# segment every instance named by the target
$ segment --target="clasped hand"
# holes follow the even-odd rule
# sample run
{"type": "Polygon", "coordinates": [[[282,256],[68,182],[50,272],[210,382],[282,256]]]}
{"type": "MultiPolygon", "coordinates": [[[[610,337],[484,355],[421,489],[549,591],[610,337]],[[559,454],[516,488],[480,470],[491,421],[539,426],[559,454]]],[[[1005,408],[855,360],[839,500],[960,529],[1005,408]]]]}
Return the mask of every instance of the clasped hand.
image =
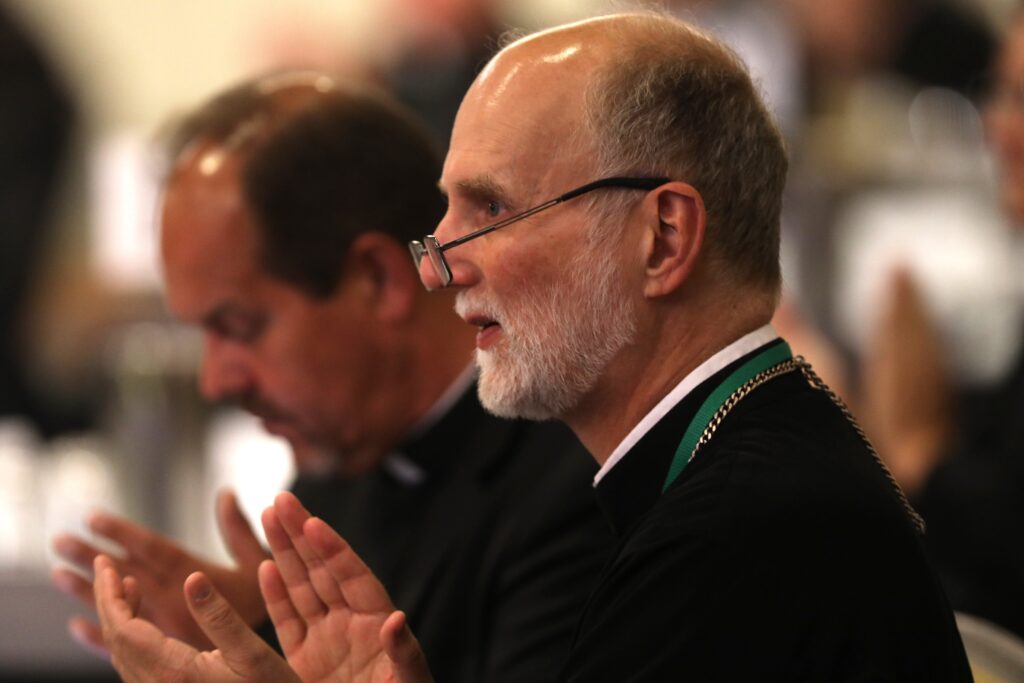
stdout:
{"type": "Polygon", "coordinates": [[[274,682],[430,683],[431,678],[424,655],[406,623],[404,612],[396,611],[386,591],[348,544],[321,520],[311,517],[292,494],[282,493],[261,517],[274,558],[258,565],[258,583],[269,616],[275,628],[287,662],[259,638],[204,572],[192,573],[184,582],[184,603],[202,634],[216,649],[206,652],[169,636],[145,616],[146,594],[139,580],[122,572],[112,559],[99,553],[95,560],[94,600],[100,619],[102,641],[119,673],[128,683],[143,682],[241,681],[274,682]]]}

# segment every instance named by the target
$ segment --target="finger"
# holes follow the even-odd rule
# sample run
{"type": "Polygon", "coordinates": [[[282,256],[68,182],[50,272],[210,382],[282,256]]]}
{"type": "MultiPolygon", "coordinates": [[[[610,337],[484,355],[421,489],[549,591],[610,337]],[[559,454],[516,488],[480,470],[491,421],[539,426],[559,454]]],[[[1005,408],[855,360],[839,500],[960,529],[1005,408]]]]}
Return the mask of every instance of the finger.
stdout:
{"type": "Polygon", "coordinates": [[[51,573],[51,582],[62,592],[78,600],[91,609],[95,609],[95,603],[92,583],[75,572],[65,568],[55,568],[51,573]]]}
{"type": "Polygon", "coordinates": [[[418,641],[412,633],[407,624],[406,615],[400,611],[394,611],[382,625],[379,636],[385,652],[394,665],[395,673],[395,680],[399,683],[428,683],[433,681],[426,658],[418,641]]]}
{"type": "Polygon", "coordinates": [[[321,601],[328,605],[339,606],[344,605],[344,598],[339,585],[328,569],[324,566],[322,558],[310,545],[303,531],[303,524],[310,519],[310,514],[293,494],[285,492],[275,498],[274,508],[281,523],[288,535],[292,545],[304,564],[311,583],[321,601]]]}
{"type": "Polygon", "coordinates": [[[283,527],[274,508],[267,508],[262,515],[262,522],[270,545],[274,560],[286,587],[291,601],[298,613],[307,621],[317,618],[327,612],[327,608],[311,583],[306,564],[296,551],[289,536],[283,527]]]}
{"type": "Polygon", "coordinates": [[[395,609],[390,597],[381,583],[349,545],[320,518],[309,518],[303,526],[304,535],[313,550],[321,558],[323,565],[340,588],[344,601],[354,610],[362,612],[390,612],[395,609]]]}
{"type": "Polygon", "coordinates": [[[237,497],[231,490],[225,489],[218,493],[216,504],[218,525],[222,537],[231,555],[241,567],[256,567],[269,556],[254,533],[248,520],[242,512],[238,503],[237,497]]]}
{"type": "Polygon", "coordinates": [[[286,586],[273,560],[266,560],[260,566],[258,571],[259,585],[269,616],[277,634],[280,645],[286,656],[305,640],[307,629],[305,620],[300,616],[292,603],[286,586]]]}
{"type": "Polygon", "coordinates": [[[138,580],[131,576],[125,576],[122,581],[123,589],[126,601],[133,616],[138,616],[141,607],[142,595],[138,580]]]}
{"type": "Polygon", "coordinates": [[[291,537],[301,536],[303,523],[311,516],[295,495],[289,492],[281,492],[275,498],[273,506],[286,530],[291,537]]]}
{"type": "Polygon", "coordinates": [[[136,563],[144,567],[147,572],[160,576],[165,573],[169,564],[184,552],[174,542],[144,527],[132,523],[122,518],[98,510],[88,517],[87,524],[91,531],[120,545],[127,553],[129,562],[136,563]]]}
{"type": "Polygon", "coordinates": [[[133,616],[129,606],[124,597],[122,580],[111,559],[103,554],[97,556],[94,565],[94,595],[97,611],[103,631],[105,641],[109,641],[109,634],[133,616]]]}
{"type": "Polygon", "coordinates": [[[95,558],[102,551],[73,534],[62,533],[55,536],[52,541],[52,547],[55,553],[63,560],[85,572],[91,572],[95,558]]]}
{"type": "Polygon", "coordinates": [[[74,617],[68,620],[68,633],[82,648],[103,659],[109,659],[110,653],[103,639],[102,631],[99,624],[82,617],[74,617]]]}
{"type": "Polygon", "coordinates": [[[272,659],[280,659],[270,648],[245,622],[237,612],[223,597],[203,573],[194,571],[184,582],[184,591],[189,609],[197,623],[213,644],[217,647],[232,670],[241,673],[264,670],[272,659]]]}

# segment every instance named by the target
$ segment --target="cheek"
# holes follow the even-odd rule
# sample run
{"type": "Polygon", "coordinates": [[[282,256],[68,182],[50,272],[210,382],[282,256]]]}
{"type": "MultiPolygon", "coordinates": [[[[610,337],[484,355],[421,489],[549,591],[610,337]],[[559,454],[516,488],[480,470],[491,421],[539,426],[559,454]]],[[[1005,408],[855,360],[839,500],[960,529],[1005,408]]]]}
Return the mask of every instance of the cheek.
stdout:
{"type": "Polygon", "coordinates": [[[281,320],[266,335],[258,351],[261,393],[269,400],[295,417],[302,419],[316,413],[325,382],[329,381],[325,374],[330,362],[325,358],[320,338],[316,329],[287,320],[281,320]]]}
{"type": "Polygon", "coordinates": [[[533,293],[542,292],[548,287],[558,283],[562,275],[566,272],[565,264],[572,252],[572,245],[555,243],[554,240],[538,240],[532,244],[510,244],[501,252],[500,257],[493,260],[486,271],[490,276],[492,287],[507,296],[528,291],[533,293]]]}
{"type": "Polygon", "coordinates": [[[295,374],[302,378],[295,389],[301,392],[311,404],[311,409],[321,414],[351,414],[359,412],[363,403],[363,397],[370,386],[379,369],[377,351],[369,327],[365,325],[352,325],[345,321],[323,321],[320,325],[308,331],[310,342],[297,345],[297,350],[302,360],[295,374]]]}

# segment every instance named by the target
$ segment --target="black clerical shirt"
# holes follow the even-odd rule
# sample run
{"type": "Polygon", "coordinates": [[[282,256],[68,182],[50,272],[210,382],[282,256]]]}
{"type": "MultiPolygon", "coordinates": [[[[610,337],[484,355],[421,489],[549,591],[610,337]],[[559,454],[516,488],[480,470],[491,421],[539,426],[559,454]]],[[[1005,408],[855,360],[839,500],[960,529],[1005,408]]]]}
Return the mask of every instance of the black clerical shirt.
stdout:
{"type": "Polygon", "coordinates": [[[661,492],[670,460],[700,403],[727,376],[757,351],[726,366],[687,394],[599,481],[598,498],[618,537],[618,545],[584,611],[561,681],[968,681],[972,679],[952,613],[923,554],[918,533],[896,491],[845,416],[823,390],[813,388],[799,368],[768,381],[740,402],[666,492],[661,492]]]}

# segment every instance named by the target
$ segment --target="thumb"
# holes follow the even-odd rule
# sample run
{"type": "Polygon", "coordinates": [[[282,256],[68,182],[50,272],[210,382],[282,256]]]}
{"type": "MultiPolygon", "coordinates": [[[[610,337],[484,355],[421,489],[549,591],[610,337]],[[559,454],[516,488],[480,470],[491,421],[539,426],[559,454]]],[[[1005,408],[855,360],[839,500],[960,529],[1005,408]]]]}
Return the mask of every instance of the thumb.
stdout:
{"type": "Polygon", "coordinates": [[[241,510],[236,496],[231,490],[225,489],[218,493],[216,504],[218,526],[222,537],[231,555],[241,567],[256,569],[261,562],[269,557],[253,531],[251,526],[241,510]]]}
{"type": "Polygon", "coordinates": [[[395,611],[387,619],[380,629],[380,637],[384,650],[394,667],[395,679],[398,683],[433,683],[433,679],[420,644],[408,627],[405,612],[395,611]]]}
{"type": "Polygon", "coordinates": [[[298,681],[297,677],[280,656],[275,652],[244,622],[240,616],[215,588],[206,576],[200,572],[194,572],[185,581],[184,590],[188,607],[195,621],[218,650],[231,670],[237,674],[253,681],[298,681]]]}

